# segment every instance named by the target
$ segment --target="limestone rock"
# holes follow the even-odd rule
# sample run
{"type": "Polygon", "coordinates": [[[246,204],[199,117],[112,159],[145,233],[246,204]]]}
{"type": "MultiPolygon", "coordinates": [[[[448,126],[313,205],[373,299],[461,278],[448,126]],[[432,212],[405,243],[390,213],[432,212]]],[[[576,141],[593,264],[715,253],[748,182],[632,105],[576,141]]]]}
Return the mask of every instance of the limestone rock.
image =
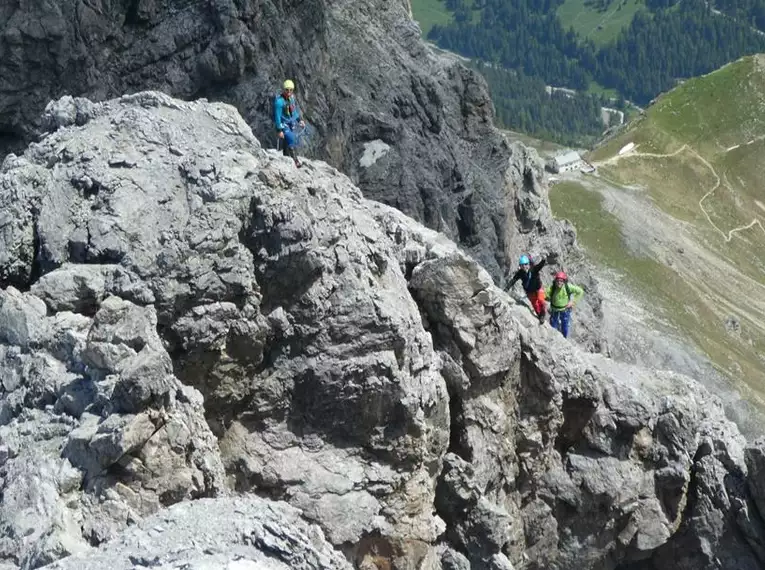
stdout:
{"type": "MultiPolygon", "coordinates": [[[[81,310],[88,324],[71,349],[62,351],[75,377],[58,408],[77,415],[79,423],[64,443],[63,454],[84,474],[84,490],[104,499],[85,503],[100,521],[112,513],[128,521],[180,500],[219,492],[218,461],[222,458],[237,491],[265,491],[285,498],[322,526],[333,544],[355,543],[375,529],[391,540],[427,544],[443,532],[443,523],[434,513],[435,476],[448,441],[449,419],[446,389],[432,345],[397,263],[394,247],[380,230],[358,189],[329,166],[309,163],[296,180],[292,164],[262,150],[235,110],[221,105],[182,103],[156,93],[142,93],[91,107],[85,126],[62,128],[31,148],[23,158],[9,162],[3,180],[27,193],[14,206],[20,213],[34,207],[43,191],[52,207],[43,207],[34,226],[39,252],[24,274],[41,276],[32,286],[52,311],[81,310]],[[54,166],[47,157],[63,146],[79,153],[54,166]],[[198,414],[202,411],[221,441],[221,456],[198,414]],[[23,183],[29,171],[39,178],[37,188],[23,183]],[[137,202],[131,193],[140,188],[145,200],[137,202]],[[202,391],[204,402],[190,386],[202,391]]],[[[23,232],[2,234],[10,248],[23,232]]],[[[93,524],[90,539],[103,540],[93,524]]]]}
{"type": "Polygon", "coordinates": [[[4,344],[0,346],[0,374],[4,380],[0,399],[0,439],[4,450],[0,473],[3,500],[0,504],[0,526],[3,530],[0,557],[14,560],[21,568],[35,568],[72,553],[81,552],[119,532],[125,524],[180,500],[221,493],[224,476],[216,442],[204,419],[201,395],[192,388],[181,385],[173,375],[169,359],[157,335],[155,309],[138,307],[115,297],[107,298],[93,318],[65,312],[47,316],[38,297],[9,288],[0,292],[0,309],[8,318],[4,344]],[[161,365],[163,384],[159,385],[141,356],[154,350],[161,365]],[[131,384],[130,401],[142,404],[126,411],[124,384],[131,384]],[[88,530],[95,521],[103,523],[94,535],[88,530]],[[135,394],[150,394],[154,398],[137,398],[135,394]]]}
{"type": "Polygon", "coordinates": [[[351,566],[342,555],[328,544],[317,527],[305,523],[299,516],[299,512],[285,504],[253,498],[206,499],[174,505],[132,527],[121,536],[97,551],[73,556],[46,567],[52,570],[101,570],[106,567],[116,570],[129,570],[138,567],[185,568],[192,570],[219,568],[230,570],[286,570],[290,569],[313,570],[351,570],[351,566]]]}
{"type": "MultiPolygon", "coordinates": [[[[288,159],[263,149],[237,112],[227,105],[183,102],[155,92],[141,92],[99,104],[64,100],[48,108],[59,128],[19,156],[6,159],[0,172],[0,202],[12,218],[0,234],[0,379],[0,529],[0,559],[28,569],[112,540],[122,564],[237,564],[231,553],[263,566],[260,544],[279,552],[280,564],[322,568],[335,554],[301,554],[307,529],[296,517],[309,522],[356,567],[398,570],[453,568],[624,570],[755,568],[763,562],[762,491],[752,477],[761,471],[759,444],[748,447],[717,401],[687,377],[622,365],[583,350],[531,316],[496,286],[490,273],[454,243],[389,206],[366,200],[351,180],[328,165],[310,160],[298,171],[288,159]],[[183,556],[167,547],[198,534],[198,526],[178,522],[177,538],[142,549],[149,527],[124,528],[165,512],[184,513],[178,521],[198,519],[193,502],[230,493],[265,496],[255,511],[296,523],[283,528],[263,523],[264,540],[232,537],[221,521],[196,543],[220,539],[210,553],[193,545],[183,556]],[[40,481],[31,492],[18,481],[40,481]]],[[[220,521],[239,520],[225,502],[206,502],[220,521]]],[[[523,203],[523,220],[545,216],[533,199],[523,203]]],[[[70,562],[102,566],[111,549],[70,562]]]]}
{"type": "MultiPolygon", "coordinates": [[[[510,145],[493,124],[493,106],[484,80],[457,58],[431,48],[422,39],[406,0],[362,0],[340,3],[325,0],[291,4],[267,0],[221,0],[211,3],[143,0],[97,4],[52,0],[44,4],[0,7],[0,134],[0,159],[9,150],[17,151],[41,132],[86,124],[97,112],[93,102],[151,89],[184,99],[202,97],[235,105],[265,147],[275,148],[276,140],[271,117],[272,101],[287,73],[296,82],[298,99],[314,131],[307,152],[311,157],[325,160],[349,176],[368,197],[391,205],[462,244],[499,282],[521,252],[539,246],[559,254],[569,270],[576,268],[582,281],[586,276],[573,244],[573,231],[552,220],[547,202],[543,165],[535,151],[518,144],[510,145]]],[[[124,148],[110,160],[115,167],[139,166],[139,160],[124,148]]],[[[76,182],[88,192],[97,193],[104,181],[85,172],[76,182]]],[[[34,244],[27,239],[13,258],[32,259],[34,244]]],[[[582,307],[598,307],[596,286],[588,282],[588,296],[582,307]]],[[[592,325],[585,336],[593,336],[598,328],[592,325]]],[[[8,216],[9,223],[24,222],[8,216]]]]}

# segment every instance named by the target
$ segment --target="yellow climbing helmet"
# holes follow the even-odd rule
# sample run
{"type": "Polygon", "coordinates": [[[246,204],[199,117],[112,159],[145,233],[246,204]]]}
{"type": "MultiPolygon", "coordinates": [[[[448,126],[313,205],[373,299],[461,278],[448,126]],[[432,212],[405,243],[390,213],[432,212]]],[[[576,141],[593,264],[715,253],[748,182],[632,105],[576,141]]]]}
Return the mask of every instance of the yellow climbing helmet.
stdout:
{"type": "Polygon", "coordinates": [[[283,89],[287,90],[288,89],[294,90],[295,86],[293,81],[289,79],[288,79],[284,81],[283,85],[283,89]]]}

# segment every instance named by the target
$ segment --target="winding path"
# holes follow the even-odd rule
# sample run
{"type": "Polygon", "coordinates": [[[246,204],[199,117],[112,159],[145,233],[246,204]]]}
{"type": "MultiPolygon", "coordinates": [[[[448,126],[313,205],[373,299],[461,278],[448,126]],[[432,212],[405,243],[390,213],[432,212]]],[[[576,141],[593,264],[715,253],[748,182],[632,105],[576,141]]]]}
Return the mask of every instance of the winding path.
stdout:
{"type": "MultiPolygon", "coordinates": [[[[752,221],[728,231],[727,234],[718,226],[714,222],[711,218],[709,213],[704,206],[704,201],[712,195],[721,185],[721,180],[712,164],[702,156],[694,149],[687,144],[683,144],[680,148],[670,153],[627,152],[621,155],[615,155],[601,162],[594,163],[595,166],[601,166],[615,163],[624,158],[635,158],[639,157],[654,158],[668,158],[676,156],[686,150],[703,163],[712,173],[716,181],[712,188],[702,196],[698,203],[701,210],[709,223],[723,238],[726,244],[731,241],[735,233],[757,226],[765,233],[765,228],[759,218],[755,217],[752,221]]],[[[765,134],[745,143],[746,144],[751,144],[759,140],[765,139],[765,134]]],[[[739,147],[741,145],[736,145],[726,150],[726,152],[739,147]]],[[[755,203],[761,208],[765,209],[761,203],[755,200],[755,203]]]]}
{"type": "Polygon", "coordinates": [[[630,151],[620,155],[618,154],[600,162],[592,163],[596,166],[601,166],[615,163],[624,158],[646,157],[655,158],[662,158],[673,157],[677,155],[688,148],[689,148],[687,144],[685,144],[671,153],[664,154],[643,152],[636,152],[630,151]]]}

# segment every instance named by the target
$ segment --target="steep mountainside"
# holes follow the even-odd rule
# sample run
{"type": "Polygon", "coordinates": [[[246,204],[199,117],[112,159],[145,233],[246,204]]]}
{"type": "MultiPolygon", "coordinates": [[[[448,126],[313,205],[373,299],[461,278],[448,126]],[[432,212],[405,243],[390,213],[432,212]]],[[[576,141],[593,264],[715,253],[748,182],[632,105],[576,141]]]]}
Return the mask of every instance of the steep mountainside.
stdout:
{"type": "Polygon", "coordinates": [[[235,105],[265,145],[276,144],[270,116],[271,100],[286,76],[296,80],[298,96],[315,131],[309,154],[327,161],[352,178],[367,196],[395,207],[459,242],[499,281],[508,261],[534,242],[538,254],[572,238],[539,209],[547,202],[519,204],[519,194],[540,195],[542,170],[534,155],[521,146],[510,147],[492,125],[493,108],[484,83],[476,74],[450,58],[434,53],[421,41],[405,0],[213,0],[195,3],[184,0],[110,0],[88,1],[48,0],[32,3],[5,2],[0,8],[0,143],[7,150],[33,138],[46,102],[66,93],[98,100],[144,89],[157,89],[182,98],[208,97],[235,105]],[[535,237],[539,233],[554,238],[552,245],[535,237]]]}
{"type": "Polygon", "coordinates": [[[583,177],[579,181],[601,192],[626,236],[626,246],[639,261],[623,263],[629,258],[610,256],[617,269],[624,270],[646,295],[658,312],[703,350],[750,400],[765,406],[765,216],[765,191],[762,186],[765,152],[765,58],[758,56],[741,59],[711,74],[687,82],[663,96],[625,132],[591,154],[591,158],[598,167],[599,179],[583,177]]]}
{"type": "Polygon", "coordinates": [[[625,366],[582,350],[538,322],[494,285],[488,273],[453,243],[388,206],[366,200],[349,179],[324,163],[310,161],[297,173],[290,160],[264,150],[232,106],[183,101],[146,91],[101,104],[65,98],[49,106],[44,122],[53,132],[20,156],[8,156],[0,169],[0,379],[0,564],[27,570],[73,554],[52,568],[209,567],[395,570],[423,569],[616,570],[758,570],[765,561],[765,454],[762,443],[748,446],[715,399],[686,377],[625,366]]]}

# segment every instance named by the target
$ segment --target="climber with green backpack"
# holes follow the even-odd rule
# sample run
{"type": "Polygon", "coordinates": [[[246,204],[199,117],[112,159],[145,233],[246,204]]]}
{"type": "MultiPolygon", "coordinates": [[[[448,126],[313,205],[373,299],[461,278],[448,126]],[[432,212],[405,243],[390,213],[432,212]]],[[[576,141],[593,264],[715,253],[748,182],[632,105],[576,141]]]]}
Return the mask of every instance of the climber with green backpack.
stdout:
{"type": "Polygon", "coordinates": [[[554,281],[552,285],[545,290],[546,297],[550,304],[550,322],[551,326],[562,333],[564,337],[568,337],[570,329],[571,312],[576,302],[585,294],[582,288],[568,282],[568,278],[565,272],[561,271],[555,274],[554,281]]]}

